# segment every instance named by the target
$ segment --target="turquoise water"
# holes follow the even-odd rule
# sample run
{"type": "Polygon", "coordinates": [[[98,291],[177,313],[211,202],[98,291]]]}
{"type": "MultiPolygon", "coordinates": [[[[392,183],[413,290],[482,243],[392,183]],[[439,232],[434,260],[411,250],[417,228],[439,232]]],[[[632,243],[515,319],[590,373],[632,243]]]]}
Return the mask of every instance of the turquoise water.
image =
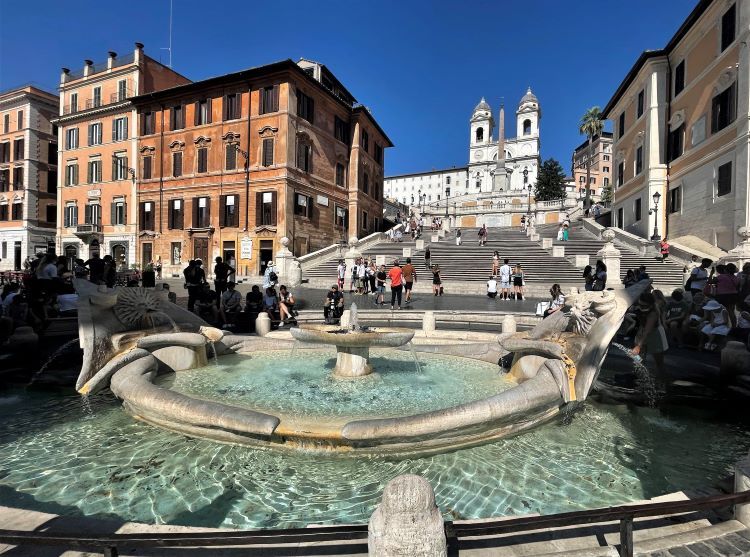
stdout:
{"type": "Polygon", "coordinates": [[[366,522],[378,501],[385,483],[397,475],[409,472],[425,476],[436,489],[437,501],[446,518],[468,518],[568,511],[617,504],[677,490],[708,485],[725,476],[734,462],[750,448],[750,434],[742,427],[725,423],[691,409],[687,415],[662,413],[658,410],[587,403],[568,425],[552,423],[517,437],[466,450],[424,458],[395,461],[374,458],[346,459],[325,455],[290,454],[192,439],[138,422],[124,412],[112,396],[104,393],[90,398],[92,416],[86,413],[80,397],[7,391],[0,398],[0,503],[68,515],[113,516],[132,521],[218,527],[241,528],[302,526],[309,523],[366,522]]]}
{"type": "Polygon", "coordinates": [[[332,347],[326,350],[298,350],[293,358],[290,351],[269,351],[248,355],[230,355],[222,357],[219,365],[212,363],[203,368],[162,376],[157,383],[176,391],[202,398],[294,417],[384,417],[414,414],[448,407],[488,397],[512,387],[516,384],[506,380],[497,365],[470,359],[419,353],[421,373],[417,369],[411,352],[389,349],[372,349],[370,355],[370,361],[377,373],[365,377],[350,379],[335,378],[332,372],[336,359],[336,350],[332,347]]]}

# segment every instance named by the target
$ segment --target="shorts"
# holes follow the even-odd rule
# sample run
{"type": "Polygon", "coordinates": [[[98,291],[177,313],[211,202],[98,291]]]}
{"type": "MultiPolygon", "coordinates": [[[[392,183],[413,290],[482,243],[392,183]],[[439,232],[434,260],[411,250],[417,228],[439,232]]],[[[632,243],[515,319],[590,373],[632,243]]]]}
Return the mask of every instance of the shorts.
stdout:
{"type": "Polygon", "coordinates": [[[502,289],[506,289],[510,288],[510,284],[509,280],[501,280],[500,284],[500,288],[502,289]]]}
{"type": "Polygon", "coordinates": [[[411,291],[413,287],[413,282],[406,282],[404,286],[406,292],[407,291],[411,291]]]}
{"type": "Polygon", "coordinates": [[[377,287],[377,292],[380,293],[385,293],[385,285],[381,285],[377,287]]]}
{"type": "Polygon", "coordinates": [[[519,277],[514,277],[513,280],[513,285],[516,286],[523,286],[523,278],[519,277]]]}

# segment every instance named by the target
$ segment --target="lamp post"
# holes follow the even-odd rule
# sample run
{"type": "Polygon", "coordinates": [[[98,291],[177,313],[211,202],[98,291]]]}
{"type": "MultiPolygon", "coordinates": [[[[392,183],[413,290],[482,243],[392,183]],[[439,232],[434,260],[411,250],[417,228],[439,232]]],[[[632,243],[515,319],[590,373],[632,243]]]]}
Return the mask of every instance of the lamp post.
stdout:
{"type": "Polygon", "coordinates": [[[449,210],[448,206],[449,202],[449,198],[451,190],[450,186],[446,186],[445,191],[446,197],[445,202],[446,200],[446,208],[445,217],[448,218],[449,216],[449,210]]]}
{"type": "Polygon", "coordinates": [[[648,213],[654,215],[654,227],[653,234],[651,238],[652,241],[660,241],[661,237],[658,232],[658,207],[661,195],[658,191],[652,195],[654,206],[648,213]]]}

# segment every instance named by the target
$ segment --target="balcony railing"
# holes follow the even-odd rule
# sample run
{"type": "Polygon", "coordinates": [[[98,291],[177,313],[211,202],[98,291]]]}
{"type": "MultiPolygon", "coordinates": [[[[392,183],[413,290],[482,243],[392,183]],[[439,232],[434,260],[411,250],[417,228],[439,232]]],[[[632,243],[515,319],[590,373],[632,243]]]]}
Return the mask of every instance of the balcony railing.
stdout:
{"type": "Polygon", "coordinates": [[[101,224],[86,223],[88,224],[78,224],[76,227],[76,233],[84,234],[88,234],[97,233],[101,231],[101,224]]]}
{"type": "Polygon", "coordinates": [[[93,98],[86,99],[81,106],[81,102],[75,105],[68,104],[63,107],[63,115],[74,114],[80,111],[109,105],[121,102],[126,100],[134,95],[133,89],[128,88],[123,91],[112,92],[109,96],[109,100],[106,104],[103,99],[99,99],[98,105],[93,98]]]}

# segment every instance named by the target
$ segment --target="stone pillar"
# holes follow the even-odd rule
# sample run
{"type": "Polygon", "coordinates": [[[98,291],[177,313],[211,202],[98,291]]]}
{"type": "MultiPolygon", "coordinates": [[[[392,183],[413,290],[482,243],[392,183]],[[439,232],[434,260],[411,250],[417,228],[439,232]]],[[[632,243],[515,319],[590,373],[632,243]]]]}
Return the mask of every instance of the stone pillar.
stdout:
{"type": "Polygon", "coordinates": [[[509,314],[503,318],[502,327],[502,333],[517,333],[517,325],[516,320],[514,316],[509,314]]]}
{"type": "Polygon", "coordinates": [[[551,238],[543,238],[542,241],[542,248],[545,249],[551,249],[553,246],[553,239],[551,238]]]}
{"type": "Polygon", "coordinates": [[[562,258],[565,257],[565,247],[563,246],[558,245],[552,247],[552,257],[558,258],[562,258]]]}
{"type": "MultiPolygon", "coordinates": [[[[750,456],[747,456],[735,464],[734,481],[734,492],[737,493],[750,490],[750,456]]],[[[738,504],[734,506],[734,518],[746,526],[750,528],[750,503],[738,504]]]]}
{"type": "Polygon", "coordinates": [[[424,245],[424,240],[420,239],[416,240],[416,250],[423,250],[425,246],[424,245]]]}
{"type": "Polygon", "coordinates": [[[604,247],[597,252],[597,257],[607,266],[607,288],[624,288],[621,279],[621,270],[620,266],[621,256],[621,252],[614,246],[615,232],[608,228],[601,232],[601,237],[605,242],[604,247]]]}
{"type": "Polygon", "coordinates": [[[351,270],[356,260],[362,256],[361,252],[357,248],[358,239],[354,236],[349,238],[348,244],[349,246],[347,250],[344,255],[345,262],[347,269],[347,276],[351,276],[351,270]]]}
{"type": "Polygon", "coordinates": [[[299,263],[292,253],[288,248],[289,240],[287,237],[283,237],[280,241],[282,248],[275,254],[275,264],[279,278],[279,283],[284,284],[289,287],[298,287],[301,283],[301,271],[299,263]]]}
{"type": "Polygon", "coordinates": [[[425,311],[423,315],[423,324],[422,329],[426,336],[428,335],[436,330],[436,322],[435,315],[433,311],[425,311]]]}
{"type": "Polygon", "coordinates": [[[447,557],[447,544],[442,516],[435,502],[434,492],[429,482],[420,476],[412,475],[400,475],[386,484],[380,504],[371,517],[368,526],[368,552],[371,557],[447,557]]]}
{"type": "Polygon", "coordinates": [[[433,234],[431,237],[431,243],[438,243],[440,239],[439,235],[437,234],[433,234]]]}
{"type": "Polygon", "coordinates": [[[271,329],[271,323],[270,318],[267,313],[261,312],[256,319],[255,324],[255,331],[257,335],[263,337],[270,333],[271,329]]]}
{"type": "Polygon", "coordinates": [[[735,263],[740,270],[746,262],[750,262],[750,227],[743,226],[738,228],[737,233],[741,239],[737,246],[731,249],[722,260],[723,263],[735,263]]]}
{"type": "Polygon", "coordinates": [[[590,256],[585,254],[578,254],[574,256],[574,263],[575,267],[580,268],[584,268],[590,264],[590,256]]]}

